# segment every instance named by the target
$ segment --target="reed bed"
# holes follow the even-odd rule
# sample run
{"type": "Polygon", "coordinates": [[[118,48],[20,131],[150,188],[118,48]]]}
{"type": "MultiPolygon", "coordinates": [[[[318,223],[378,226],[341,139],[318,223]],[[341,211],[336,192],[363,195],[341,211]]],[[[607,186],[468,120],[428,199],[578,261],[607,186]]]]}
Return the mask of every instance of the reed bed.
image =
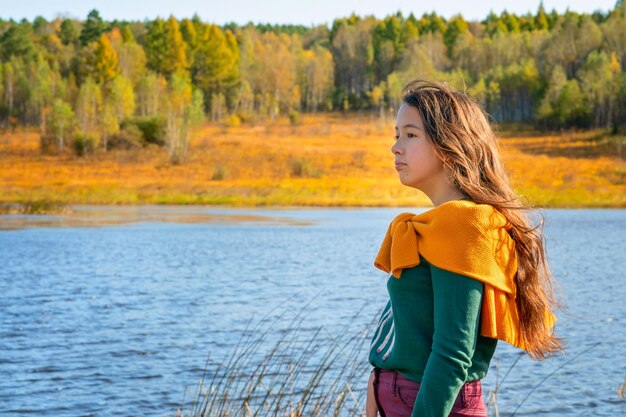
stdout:
{"type": "MultiPolygon", "coordinates": [[[[250,320],[237,343],[224,360],[215,363],[209,354],[202,374],[189,400],[186,391],[181,406],[176,412],[177,417],[321,417],[365,416],[367,377],[371,369],[367,359],[367,349],[379,314],[366,326],[354,328],[353,322],[369,305],[365,305],[338,331],[331,331],[323,325],[311,327],[306,321],[314,299],[296,310],[286,309],[275,318],[270,318],[278,306],[255,324],[250,320]]],[[[508,377],[515,371],[518,364],[526,356],[522,351],[508,366],[504,375],[500,377],[501,363],[495,362],[495,387],[486,387],[485,398],[488,415],[492,417],[503,415],[514,417],[522,412],[524,404],[546,383],[556,374],[603,342],[592,343],[542,377],[517,404],[504,411],[499,409],[498,398],[508,377]]],[[[623,383],[618,385],[617,396],[623,400],[626,383],[626,374],[623,383]]]]}
{"type": "Polygon", "coordinates": [[[217,417],[282,416],[286,417],[307,416],[315,417],[364,416],[367,374],[371,370],[364,352],[373,323],[365,329],[352,329],[352,319],[338,332],[331,332],[323,325],[313,329],[306,326],[306,306],[287,320],[292,313],[288,311],[277,318],[262,320],[254,326],[250,322],[226,361],[211,366],[209,357],[194,393],[189,401],[184,401],[177,413],[177,417],[217,417]],[[270,347],[265,341],[277,333],[281,334],[270,347]]]}

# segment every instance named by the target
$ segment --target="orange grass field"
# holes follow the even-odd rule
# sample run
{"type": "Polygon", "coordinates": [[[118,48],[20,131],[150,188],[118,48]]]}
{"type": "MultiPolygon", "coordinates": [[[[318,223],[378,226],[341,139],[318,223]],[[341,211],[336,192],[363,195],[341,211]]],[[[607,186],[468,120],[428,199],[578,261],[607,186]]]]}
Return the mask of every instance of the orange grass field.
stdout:
{"type": "MultiPolygon", "coordinates": [[[[187,161],[181,165],[170,165],[166,149],[153,147],[136,150],[99,151],[86,157],[76,157],[69,151],[62,155],[42,155],[39,150],[39,134],[32,131],[0,132],[0,208],[41,204],[59,208],[67,204],[216,204],[238,206],[272,205],[283,206],[431,206],[429,201],[421,192],[402,186],[398,181],[390,148],[394,139],[393,118],[388,118],[385,124],[376,116],[365,113],[347,115],[331,114],[303,115],[298,126],[292,126],[286,117],[252,126],[225,127],[218,124],[207,124],[192,136],[187,161]]],[[[552,136],[536,136],[531,132],[512,134],[504,130],[500,141],[502,154],[517,193],[525,196],[530,204],[541,207],[626,207],[625,168],[617,149],[617,139],[596,131],[557,133],[552,136]]]]}

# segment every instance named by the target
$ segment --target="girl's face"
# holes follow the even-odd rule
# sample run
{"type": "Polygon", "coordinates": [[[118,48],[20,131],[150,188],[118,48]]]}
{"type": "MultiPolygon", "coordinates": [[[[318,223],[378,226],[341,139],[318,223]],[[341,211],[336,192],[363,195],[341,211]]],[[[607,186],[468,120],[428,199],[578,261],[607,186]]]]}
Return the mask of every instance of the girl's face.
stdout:
{"type": "Polygon", "coordinates": [[[446,183],[446,178],[443,164],[435,152],[435,146],[426,131],[419,113],[415,107],[403,103],[398,111],[396,123],[396,140],[391,150],[395,157],[395,166],[402,184],[421,190],[429,196],[437,192],[439,187],[446,183]]]}

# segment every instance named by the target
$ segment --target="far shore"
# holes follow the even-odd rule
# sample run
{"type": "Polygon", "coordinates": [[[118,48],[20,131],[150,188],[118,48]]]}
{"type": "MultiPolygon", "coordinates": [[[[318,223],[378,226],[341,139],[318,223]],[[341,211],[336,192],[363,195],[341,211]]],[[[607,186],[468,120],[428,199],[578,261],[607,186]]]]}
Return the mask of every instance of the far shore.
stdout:
{"type": "MultiPolygon", "coordinates": [[[[47,213],[71,213],[72,205],[204,205],[220,207],[430,207],[431,203],[421,192],[402,186],[398,181],[389,149],[393,142],[393,121],[368,114],[318,114],[302,116],[298,124],[292,124],[287,117],[256,124],[231,127],[209,122],[192,136],[186,160],[181,164],[171,164],[166,149],[155,146],[136,149],[99,151],[80,158],[67,149],[61,154],[42,154],[39,148],[39,134],[33,130],[0,132],[0,213],[42,214],[47,213]]],[[[600,130],[543,133],[526,126],[503,126],[500,133],[500,150],[514,188],[526,204],[540,208],[626,208],[626,170],[621,153],[625,138],[600,130]]]]}

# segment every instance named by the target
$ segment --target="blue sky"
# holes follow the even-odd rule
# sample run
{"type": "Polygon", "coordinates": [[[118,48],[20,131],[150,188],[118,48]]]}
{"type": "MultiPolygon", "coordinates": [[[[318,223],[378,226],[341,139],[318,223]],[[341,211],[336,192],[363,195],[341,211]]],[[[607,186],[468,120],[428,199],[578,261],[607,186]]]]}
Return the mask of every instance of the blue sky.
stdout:
{"type": "MultiPolygon", "coordinates": [[[[417,17],[426,12],[434,11],[446,17],[460,13],[468,20],[478,20],[483,18],[492,10],[497,13],[505,10],[520,14],[537,11],[539,0],[521,0],[507,3],[496,0],[453,1],[449,0],[426,1],[408,0],[206,0],[202,1],[182,0],[171,1],[159,0],[124,1],[120,0],[95,1],[65,0],[0,0],[0,18],[7,19],[12,18],[18,20],[24,18],[31,20],[39,14],[49,20],[63,14],[83,19],[91,9],[96,8],[105,20],[121,19],[132,20],[154,19],[158,16],[167,17],[171,14],[178,18],[192,17],[195,12],[205,21],[220,24],[234,21],[241,24],[249,22],[278,23],[294,23],[307,25],[332,22],[334,18],[347,16],[354,12],[360,15],[374,15],[380,18],[400,10],[406,15],[412,11],[417,17]]],[[[605,11],[614,8],[615,0],[544,0],[544,6],[548,11],[554,9],[562,13],[568,8],[578,12],[591,12],[597,9],[605,11]]]]}

